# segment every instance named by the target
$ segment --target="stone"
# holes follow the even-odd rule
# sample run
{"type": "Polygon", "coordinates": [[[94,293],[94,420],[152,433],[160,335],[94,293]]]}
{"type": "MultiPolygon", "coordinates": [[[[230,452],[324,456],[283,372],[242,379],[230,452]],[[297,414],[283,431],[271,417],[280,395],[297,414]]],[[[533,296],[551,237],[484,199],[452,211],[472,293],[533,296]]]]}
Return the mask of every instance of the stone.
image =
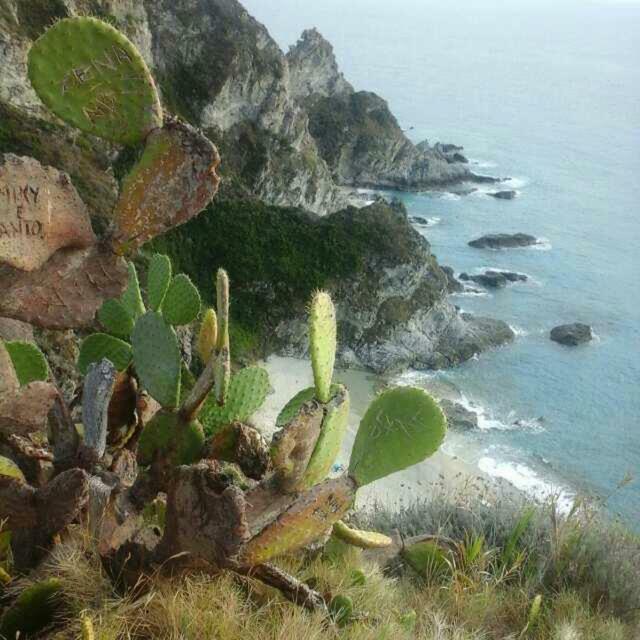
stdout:
{"type": "Polygon", "coordinates": [[[0,317],[0,339],[7,341],[14,341],[35,342],[33,328],[30,324],[10,318],[0,317]]]}
{"type": "Polygon", "coordinates": [[[575,323],[557,326],[550,331],[550,339],[560,344],[567,346],[577,346],[589,342],[593,339],[593,333],[590,326],[582,323],[575,323]]]}
{"type": "Polygon", "coordinates": [[[513,190],[504,190],[506,191],[501,191],[490,193],[488,194],[496,199],[511,200],[516,198],[517,192],[513,190]]]}
{"type": "Polygon", "coordinates": [[[539,243],[536,237],[522,233],[516,233],[514,234],[488,234],[469,242],[468,245],[474,248],[487,249],[494,249],[513,248],[533,246],[539,243]]]}
{"type": "Polygon", "coordinates": [[[5,396],[11,396],[16,393],[19,387],[19,382],[9,354],[1,339],[0,342],[0,401],[5,396]]]}
{"type": "Polygon", "coordinates": [[[32,271],[39,269],[57,250],[64,247],[87,248],[94,244],[96,239],[91,227],[88,211],[67,175],[51,167],[43,167],[36,159],[3,153],[0,157],[0,261],[21,270],[32,271]]]}
{"type": "Polygon", "coordinates": [[[42,328],[63,329],[86,327],[93,322],[96,313],[105,299],[119,297],[125,289],[128,275],[126,262],[112,253],[108,247],[95,245],[90,248],[82,250],[64,248],[57,252],[42,268],[30,272],[20,271],[7,266],[0,266],[0,280],[3,284],[3,291],[0,297],[0,315],[18,319],[42,328]]]}
{"type": "Polygon", "coordinates": [[[440,399],[439,404],[447,419],[448,426],[453,429],[463,431],[470,431],[478,428],[478,415],[474,411],[470,411],[460,403],[445,399],[440,399]]]}

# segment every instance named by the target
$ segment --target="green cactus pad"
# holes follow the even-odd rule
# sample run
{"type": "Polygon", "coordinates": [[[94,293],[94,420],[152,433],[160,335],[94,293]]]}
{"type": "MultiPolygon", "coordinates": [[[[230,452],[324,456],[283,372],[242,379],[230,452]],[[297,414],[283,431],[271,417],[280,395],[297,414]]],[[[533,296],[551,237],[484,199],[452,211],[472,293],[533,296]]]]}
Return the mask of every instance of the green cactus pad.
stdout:
{"type": "MultiPolygon", "coordinates": [[[[295,418],[303,404],[317,397],[315,387],[309,387],[297,393],[283,408],[280,412],[276,420],[276,426],[281,429],[295,418]]],[[[331,396],[335,395],[339,390],[341,386],[333,384],[331,388],[331,396]]]]}
{"type": "Polygon", "coordinates": [[[136,320],[146,312],[140,289],[139,281],[136,269],[134,263],[128,262],[128,284],[126,289],[122,295],[120,300],[125,307],[131,317],[136,320]]]}
{"type": "Polygon", "coordinates": [[[362,486],[418,463],[434,453],[443,441],[446,429],[446,420],[439,406],[427,393],[420,389],[407,387],[399,387],[380,394],[371,404],[361,422],[354,444],[350,461],[349,472],[359,485],[362,486]]]}
{"type": "Polygon", "coordinates": [[[4,456],[0,456],[0,475],[14,478],[22,482],[26,482],[25,478],[21,470],[16,463],[12,460],[4,456]]]}
{"type": "Polygon", "coordinates": [[[353,529],[349,527],[342,521],[338,521],[333,527],[332,534],[345,543],[364,549],[383,548],[390,547],[393,543],[392,539],[385,535],[376,532],[372,532],[353,529]]]}
{"type": "Polygon", "coordinates": [[[158,94],[152,76],[136,47],[120,32],[105,22],[93,18],[78,17],[61,20],[48,29],[31,47],[28,60],[28,72],[31,83],[45,105],[66,122],[86,132],[120,144],[131,145],[141,142],[150,131],[162,126],[163,116],[158,94]]]}
{"type": "Polygon", "coordinates": [[[149,307],[154,311],[158,311],[162,305],[170,285],[172,276],[172,267],[171,262],[168,256],[160,254],[154,254],[150,262],[148,274],[147,291],[149,307]]]}
{"type": "Polygon", "coordinates": [[[136,371],[142,385],[156,401],[166,408],[173,408],[178,405],[180,390],[182,360],[178,342],[175,332],[157,312],[149,311],[138,320],[132,334],[133,358],[136,371]]]}
{"type": "Polygon", "coordinates": [[[38,347],[32,343],[20,341],[15,341],[4,343],[13,364],[20,385],[24,386],[34,381],[46,381],[49,375],[49,369],[45,357],[38,347]]]}
{"type": "Polygon", "coordinates": [[[198,421],[182,422],[177,412],[160,410],[143,429],[138,446],[138,462],[145,466],[151,464],[157,455],[168,456],[168,461],[172,466],[187,465],[195,462],[200,459],[205,440],[204,432],[201,425],[198,421]]]}
{"type": "Polygon", "coordinates": [[[354,607],[352,599],[348,596],[338,595],[333,597],[329,604],[329,611],[334,622],[340,627],[347,625],[352,620],[354,607]]]}
{"type": "Polygon", "coordinates": [[[404,548],[400,554],[404,561],[415,571],[421,576],[435,578],[449,572],[451,568],[451,556],[450,552],[442,547],[434,540],[425,540],[413,544],[404,548]]]}
{"type": "Polygon", "coordinates": [[[38,633],[52,622],[59,607],[58,596],[62,590],[62,584],[58,579],[52,578],[29,586],[23,591],[10,608],[6,610],[0,621],[0,637],[7,638],[26,637],[37,637],[38,633]]]}
{"type": "Polygon", "coordinates": [[[98,313],[98,318],[103,327],[111,334],[120,338],[127,339],[129,338],[134,326],[134,320],[125,306],[120,300],[114,299],[109,299],[104,302],[98,313]]]}
{"type": "Polygon", "coordinates": [[[200,312],[201,304],[200,294],[195,286],[186,274],[180,274],[173,278],[164,298],[162,305],[162,313],[166,321],[170,324],[176,326],[189,324],[196,319],[200,312]]]}
{"type": "Polygon", "coordinates": [[[217,341],[217,317],[216,312],[212,309],[207,309],[204,314],[198,335],[196,349],[201,360],[205,365],[214,353],[217,341]]]}
{"type": "Polygon", "coordinates": [[[312,300],[309,317],[309,330],[310,352],[317,398],[324,403],[329,402],[331,395],[331,385],[335,361],[336,345],[337,334],[335,309],[332,300],[328,293],[320,291],[315,294],[312,300]]]}
{"type": "Polygon", "coordinates": [[[324,480],[330,472],[331,468],[340,452],[343,440],[347,430],[350,405],[348,390],[340,384],[338,390],[327,407],[326,412],[318,439],[301,484],[303,488],[308,488],[324,480]]]}
{"type": "Polygon", "coordinates": [[[113,336],[102,333],[97,333],[89,336],[81,343],[78,363],[78,369],[83,375],[87,373],[88,368],[90,364],[101,361],[104,357],[112,362],[118,371],[123,371],[127,369],[131,362],[133,355],[131,347],[128,343],[113,336]]]}
{"type": "Polygon", "coordinates": [[[247,367],[232,376],[225,404],[221,406],[218,405],[214,394],[210,394],[200,414],[200,418],[208,435],[212,435],[224,426],[236,421],[245,421],[262,406],[269,391],[270,385],[268,374],[265,370],[259,367],[247,367]]]}

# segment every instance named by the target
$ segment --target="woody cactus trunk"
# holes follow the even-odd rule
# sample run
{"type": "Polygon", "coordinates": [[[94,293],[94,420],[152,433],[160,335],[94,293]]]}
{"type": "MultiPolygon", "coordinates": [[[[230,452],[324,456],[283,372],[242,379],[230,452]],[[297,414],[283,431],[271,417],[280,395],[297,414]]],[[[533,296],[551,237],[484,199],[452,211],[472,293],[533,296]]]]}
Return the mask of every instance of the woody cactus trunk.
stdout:
{"type": "MultiPolygon", "coordinates": [[[[0,561],[7,578],[37,566],[70,525],[87,526],[109,571],[125,583],[157,570],[173,572],[229,570],[253,576],[279,588],[286,597],[309,608],[327,609],[322,596],[269,563],[329,536],[331,532],[358,546],[385,546],[385,537],[351,530],[340,521],[353,506],[358,488],[422,460],[438,449],[445,432],[445,418],[436,403],[421,389],[401,388],[386,391],[373,401],[358,430],[347,474],[331,475],[349,420],[349,390],[333,381],[336,341],[336,313],[329,294],[315,293],[309,311],[310,351],[315,385],[296,395],[281,411],[270,446],[248,420],[264,401],[269,389],[268,374],[257,366],[232,371],[229,331],[230,288],[228,275],[221,269],[215,279],[217,309],[203,309],[200,293],[185,274],[174,274],[167,256],[152,256],[145,288],[141,288],[135,266],[125,258],[151,238],[196,215],[216,194],[218,156],[214,146],[191,126],[163,116],[153,79],[133,44],[111,26],[89,17],[56,22],[33,46],[28,63],[33,86],[47,106],[72,125],[116,143],[146,142],[145,152],[123,184],[109,236],[103,239],[59,233],[56,245],[49,245],[50,233],[39,239],[37,262],[16,264],[17,247],[0,244],[0,257],[7,263],[8,289],[0,302],[0,313],[47,327],[75,328],[98,322],[103,330],[84,338],[77,366],[84,377],[81,424],[75,423],[39,350],[26,343],[0,343],[0,469],[0,518],[10,535],[12,552],[0,561]],[[200,322],[197,344],[201,374],[196,378],[182,358],[175,327],[200,322]]],[[[0,214],[23,219],[24,207],[37,204],[28,184],[21,210],[0,210],[0,214]]],[[[0,622],[0,636],[15,629],[16,611],[9,610],[0,622]]],[[[60,220],[49,217],[40,224],[60,229],[60,220]]]]}

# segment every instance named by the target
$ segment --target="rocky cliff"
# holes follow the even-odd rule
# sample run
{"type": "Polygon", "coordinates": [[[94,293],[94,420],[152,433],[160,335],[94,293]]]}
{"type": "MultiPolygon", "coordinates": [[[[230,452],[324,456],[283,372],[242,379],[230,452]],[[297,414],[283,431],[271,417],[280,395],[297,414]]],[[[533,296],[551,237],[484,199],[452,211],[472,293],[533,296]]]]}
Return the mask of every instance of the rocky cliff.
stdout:
{"type": "Polygon", "coordinates": [[[91,12],[120,27],[136,43],[156,76],[167,109],[200,126],[218,145],[223,159],[223,188],[212,208],[161,242],[156,248],[166,252],[208,292],[212,270],[219,265],[229,269],[234,285],[235,345],[244,341],[267,350],[301,354],[305,349],[305,306],[313,289],[323,287],[331,291],[337,302],[340,324],[340,352],[342,361],[383,371],[408,366],[439,368],[467,359],[486,347],[512,340],[513,334],[504,323],[461,316],[446,299],[446,278],[425,240],[411,226],[403,209],[382,203],[360,210],[346,206],[344,184],[419,188],[471,178],[458,147],[413,145],[403,134],[384,101],[373,94],[356,92],[340,73],[331,46],[315,31],[308,31],[285,57],[267,32],[236,0],[0,0],[0,151],[30,156],[67,172],[91,211],[95,227],[105,228],[117,194],[119,179],[140,150],[110,147],[61,123],[44,110],[26,78],[26,56],[31,44],[53,19],[91,12]]]}
{"type": "Polygon", "coordinates": [[[415,145],[406,137],[385,101],[376,94],[364,91],[356,92],[340,72],[331,46],[316,29],[307,30],[287,54],[291,80],[291,93],[308,114],[310,131],[336,182],[342,185],[417,190],[483,179],[470,171],[460,148],[453,145],[437,145],[432,147],[426,142],[415,145]]]}

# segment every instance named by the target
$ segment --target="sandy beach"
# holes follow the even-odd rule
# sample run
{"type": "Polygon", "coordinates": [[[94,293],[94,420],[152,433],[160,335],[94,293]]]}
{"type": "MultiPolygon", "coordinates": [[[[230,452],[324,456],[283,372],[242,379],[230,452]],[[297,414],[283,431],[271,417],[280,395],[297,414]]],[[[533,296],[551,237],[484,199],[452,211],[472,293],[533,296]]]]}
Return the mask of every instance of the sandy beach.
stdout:
{"type": "MultiPolygon", "coordinates": [[[[374,503],[392,507],[406,506],[418,500],[427,498],[432,492],[445,490],[455,492],[461,490],[476,492],[480,495],[486,495],[488,490],[496,485],[494,481],[469,464],[440,450],[422,463],[367,486],[358,493],[358,506],[364,508],[374,503]]],[[[260,365],[267,369],[273,389],[260,411],[254,415],[253,422],[269,439],[273,431],[277,415],[284,405],[299,391],[314,384],[309,361],[292,358],[273,356],[260,365]]],[[[351,401],[349,426],[338,462],[346,468],[359,423],[378,387],[385,381],[365,370],[336,370],[335,379],[349,388],[351,401]]]]}

